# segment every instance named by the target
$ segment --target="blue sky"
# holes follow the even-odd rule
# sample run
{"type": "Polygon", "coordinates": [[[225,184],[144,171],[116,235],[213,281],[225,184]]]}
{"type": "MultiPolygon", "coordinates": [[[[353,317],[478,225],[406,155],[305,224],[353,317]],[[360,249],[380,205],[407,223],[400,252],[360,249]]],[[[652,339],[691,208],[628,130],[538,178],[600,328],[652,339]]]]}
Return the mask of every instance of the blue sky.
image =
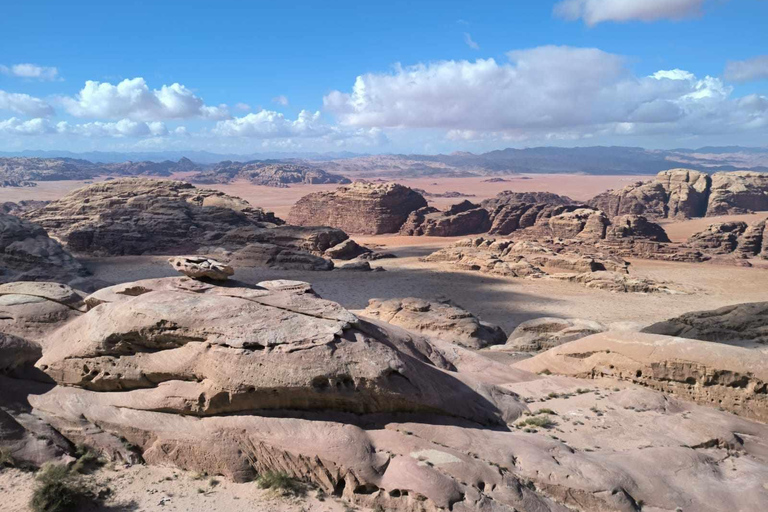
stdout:
{"type": "Polygon", "coordinates": [[[537,1],[239,2],[181,1],[66,2],[24,0],[4,6],[0,26],[0,150],[41,149],[102,150],[204,149],[229,152],[288,151],[429,152],[478,151],[507,147],[614,144],[664,148],[717,144],[768,145],[768,0],[589,0],[537,1]]]}

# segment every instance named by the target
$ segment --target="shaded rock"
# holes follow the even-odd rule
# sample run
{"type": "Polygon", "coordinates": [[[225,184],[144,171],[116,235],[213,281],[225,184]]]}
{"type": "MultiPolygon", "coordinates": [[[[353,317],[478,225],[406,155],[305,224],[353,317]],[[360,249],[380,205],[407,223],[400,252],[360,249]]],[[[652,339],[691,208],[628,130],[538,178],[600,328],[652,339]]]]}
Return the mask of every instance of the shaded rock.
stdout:
{"type": "Polygon", "coordinates": [[[42,354],[40,347],[28,341],[13,335],[0,332],[0,373],[7,374],[18,368],[29,365],[30,367],[39,359],[42,354]]]}
{"type": "Polygon", "coordinates": [[[349,271],[370,271],[375,270],[371,266],[369,262],[365,260],[358,261],[354,261],[340,266],[336,270],[349,271]]]}
{"type": "Polygon", "coordinates": [[[4,282],[24,280],[35,281],[55,281],[68,282],[79,277],[88,276],[88,272],[79,262],[56,241],[50,238],[44,229],[38,225],[14,216],[0,213],[0,282],[4,282]]]}
{"type": "Polygon", "coordinates": [[[656,242],[670,242],[668,236],[664,230],[659,224],[651,222],[644,216],[634,215],[621,215],[613,218],[606,233],[606,238],[640,238],[656,242]]]}
{"type": "Polygon", "coordinates": [[[83,310],[83,296],[68,286],[58,283],[32,282],[14,282],[0,285],[0,331],[6,334],[17,336],[31,342],[42,343],[48,333],[54,330],[62,323],[81,314],[83,310]]]}
{"type": "Polygon", "coordinates": [[[396,233],[407,219],[410,213],[428,205],[426,200],[419,194],[411,189],[395,183],[378,184],[365,182],[356,182],[350,185],[340,187],[334,191],[313,193],[303,197],[292,207],[288,217],[291,224],[306,226],[329,226],[341,229],[349,233],[371,234],[396,233]]]}
{"type": "Polygon", "coordinates": [[[720,172],[712,174],[712,183],[706,215],[709,216],[746,213],[754,211],[763,211],[768,210],[768,173],[763,173],[747,171],[737,171],[735,172],[720,172]]]}
{"type": "Polygon", "coordinates": [[[641,333],[614,333],[608,332],[587,337],[557,347],[529,359],[515,363],[514,367],[538,373],[547,371],[556,374],[588,378],[606,377],[633,382],[701,404],[724,408],[737,414],[764,422],[768,421],[768,354],[760,351],[718,343],[641,333]]]}
{"type": "Polygon", "coordinates": [[[213,259],[193,256],[194,257],[175,257],[168,260],[172,267],[179,272],[189,277],[196,279],[207,278],[215,280],[226,280],[235,273],[232,267],[224,264],[213,259]]]}
{"type": "Polygon", "coordinates": [[[531,352],[546,350],[559,345],[607,330],[605,326],[597,322],[581,319],[567,319],[547,317],[543,317],[523,322],[516,327],[503,346],[493,347],[502,350],[509,350],[531,352]]]}
{"type": "Polygon", "coordinates": [[[721,343],[734,344],[749,342],[768,344],[768,302],[758,302],[733,305],[713,310],[691,312],[665,321],[659,322],[642,329],[645,333],[666,335],[721,343]]]}
{"type": "Polygon", "coordinates": [[[228,263],[236,267],[266,267],[290,270],[315,270],[319,271],[332,270],[334,266],[332,261],[303,251],[273,244],[265,243],[251,243],[240,249],[224,257],[228,263]]]}
{"type": "Polygon", "coordinates": [[[440,211],[431,207],[424,207],[411,213],[400,229],[400,234],[407,236],[461,236],[482,233],[490,228],[490,218],[487,210],[468,201],[451,206],[447,211],[440,211]]]}
{"type": "Polygon", "coordinates": [[[724,222],[710,225],[706,229],[691,236],[686,243],[692,247],[712,253],[717,254],[725,254],[734,252],[738,245],[740,237],[743,235],[747,228],[747,224],[743,222],[724,222]]]}
{"type": "Polygon", "coordinates": [[[578,274],[554,274],[550,277],[581,284],[588,288],[599,289],[614,292],[645,293],[665,293],[669,294],[684,293],[668,286],[650,279],[633,277],[623,273],[612,271],[597,271],[578,274]]]}
{"type": "Polygon", "coordinates": [[[208,184],[217,183],[228,183],[234,180],[246,180],[257,185],[280,187],[287,187],[291,184],[303,183],[308,184],[350,183],[350,180],[340,175],[329,173],[322,169],[313,166],[275,162],[242,162],[222,161],[210,168],[193,175],[188,179],[194,183],[208,184]]]}
{"type": "MultiPolygon", "coordinates": [[[[487,199],[482,202],[482,206],[490,210],[504,204],[522,203],[537,204],[566,205],[575,203],[571,198],[548,192],[518,192],[506,190],[501,192],[494,197],[487,199]]],[[[510,180],[498,178],[485,180],[483,182],[505,182],[510,180]]]]}
{"type": "Polygon", "coordinates": [[[384,300],[371,299],[362,315],[384,321],[404,328],[408,330],[444,340],[467,347],[477,349],[483,348],[489,345],[504,343],[506,335],[500,327],[483,322],[471,313],[453,304],[444,302],[432,302],[416,298],[405,298],[384,300]]]}

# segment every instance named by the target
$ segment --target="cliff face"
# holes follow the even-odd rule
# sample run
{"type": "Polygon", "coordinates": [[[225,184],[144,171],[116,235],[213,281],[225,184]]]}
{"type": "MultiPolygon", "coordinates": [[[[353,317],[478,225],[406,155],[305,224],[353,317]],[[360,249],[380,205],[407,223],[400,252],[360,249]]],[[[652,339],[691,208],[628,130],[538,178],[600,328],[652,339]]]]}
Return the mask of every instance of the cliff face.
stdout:
{"type": "Polygon", "coordinates": [[[768,210],[768,174],[744,171],[715,173],[711,176],[697,171],[685,169],[671,169],[658,174],[653,182],[639,182],[617,190],[603,193],[588,201],[590,205],[604,211],[610,217],[629,214],[639,214],[659,218],[685,218],[745,213],[751,211],[768,210]]]}
{"type": "Polygon", "coordinates": [[[379,184],[357,182],[350,185],[340,187],[334,191],[313,193],[303,197],[292,207],[288,217],[290,224],[305,226],[328,226],[341,229],[349,233],[368,234],[397,233],[413,211],[427,206],[427,201],[418,193],[409,188],[395,183],[379,184]]]}

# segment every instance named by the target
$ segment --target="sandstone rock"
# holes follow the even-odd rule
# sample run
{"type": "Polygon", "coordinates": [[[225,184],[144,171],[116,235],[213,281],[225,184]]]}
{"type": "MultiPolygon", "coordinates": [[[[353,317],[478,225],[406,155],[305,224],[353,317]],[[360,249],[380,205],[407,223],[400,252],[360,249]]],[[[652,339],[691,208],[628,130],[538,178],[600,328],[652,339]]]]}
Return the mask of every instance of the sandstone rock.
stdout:
{"type": "Polygon", "coordinates": [[[724,222],[710,225],[707,229],[691,236],[687,242],[692,247],[712,253],[717,254],[725,254],[734,252],[738,246],[739,238],[743,235],[747,228],[747,224],[743,222],[724,222]]]}
{"type": "Polygon", "coordinates": [[[489,234],[498,235],[508,235],[519,230],[539,225],[547,225],[549,218],[564,213],[583,208],[583,206],[578,204],[556,205],[545,203],[535,203],[502,202],[498,203],[484,203],[489,211],[491,222],[489,234]]]}
{"type": "Polygon", "coordinates": [[[355,261],[339,266],[336,270],[347,271],[363,271],[365,272],[375,270],[371,266],[369,262],[364,260],[358,260],[360,261],[355,261]]]}
{"type": "Polygon", "coordinates": [[[490,228],[490,220],[488,210],[468,201],[464,201],[455,205],[443,212],[431,207],[425,207],[410,213],[407,219],[400,229],[400,234],[407,236],[461,236],[482,233],[490,228]]]}
{"type": "Polygon", "coordinates": [[[616,292],[639,293],[664,293],[669,294],[684,293],[661,283],[657,282],[651,279],[632,277],[626,274],[613,271],[596,271],[579,274],[554,274],[549,277],[553,278],[578,283],[590,288],[616,292]]]}
{"type": "Polygon", "coordinates": [[[33,365],[42,354],[40,347],[14,335],[6,334],[0,332],[0,374],[7,374],[18,368],[28,365],[33,365]]]}
{"type": "Polygon", "coordinates": [[[194,257],[178,257],[170,258],[169,262],[174,269],[187,276],[196,279],[207,278],[215,280],[225,280],[234,274],[233,268],[213,259],[193,256],[194,257]]]}
{"type": "Polygon", "coordinates": [[[686,218],[703,216],[702,212],[706,212],[711,180],[709,176],[701,172],[684,169],[673,169],[660,172],[656,178],[656,182],[661,182],[668,196],[665,216],[671,218],[686,218]]]}
{"type": "MultiPolygon", "coordinates": [[[[537,204],[564,205],[572,204],[575,202],[567,196],[562,196],[549,192],[517,192],[508,190],[500,192],[493,198],[486,199],[482,202],[482,206],[487,209],[492,210],[498,206],[504,204],[522,203],[537,204]]],[[[487,183],[491,180],[485,180],[487,183]]]]}
{"type": "Polygon", "coordinates": [[[68,249],[76,253],[116,255],[192,252],[201,247],[217,244],[236,228],[254,230],[272,227],[283,222],[272,214],[251,206],[246,201],[215,191],[199,189],[185,182],[136,178],[126,178],[90,185],[75,191],[39,209],[25,213],[26,217],[37,222],[63,242],[68,249]]]}
{"type": "Polygon", "coordinates": [[[483,322],[471,313],[453,304],[444,302],[433,302],[415,298],[385,300],[371,299],[366,309],[362,312],[363,316],[374,318],[402,327],[410,331],[419,333],[470,348],[477,349],[483,348],[489,345],[504,343],[506,335],[500,327],[483,322]]]}
{"type": "Polygon", "coordinates": [[[587,336],[605,331],[607,327],[597,322],[581,319],[568,319],[544,317],[523,322],[517,326],[507,340],[505,344],[494,349],[533,352],[549,349],[587,336]]]}
{"type": "Polygon", "coordinates": [[[712,184],[706,216],[747,213],[753,211],[763,211],[768,210],[768,173],[745,171],[719,172],[712,175],[712,184]]]}
{"type": "Polygon", "coordinates": [[[322,169],[313,166],[284,163],[252,162],[241,163],[241,162],[224,161],[218,163],[213,168],[195,174],[190,177],[190,182],[203,184],[220,183],[227,183],[233,180],[247,180],[254,184],[266,186],[281,187],[287,187],[291,184],[302,183],[311,184],[350,183],[350,180],[340,175],[328,173],[322,169]]]}
{"type": "Polygon", "coordinates": [[[37,225],[14,216],[0,213],[0,283],[4,282],[24,280],[37,281],[48,281],[52,280],[68,282],[76,278],[88,275],[88,271],[56,241],[50,238],[44,229],[37,225]]]}
{"type": "Polygon", "coordinates": [[[612,333],[608,332],[587,337],[557,347],[531,358],[515,363],[514,367],[538,373],[547,371],[556,374],[589,378],[606,377],[633,382],[698,403],[723,408],[743,416],[764,422],[768,421],[768,396],[765,391],[768,386],[768,353],[724,344],[642,333],[612,333]]]}
{"type": "Polygon", "coordinates": [[[267,267],[290,270],[314,270],[319,271],[332,270],[334,266],[332,261],[301,250],[268,243],[250,243],[244,247],[224,257],[229,264],[238,267],[267,267]]]}
{"type": "Polygon", "coordinates": [[[638,215],[621,215],[613,218],[606,234],[606,238],[640,238],[656,242],[670,242],[668,236],[662,227],[658,224],[649,221],[646,217],[638,215]]]}
{"type": "Polygon", "coordinates": [[[550,217],[548,221],[548,226],[554,237],[563,238],[569,238],[582,237],[596,239],[600,239],[605,237],[606,229],[609,223],[607,217],[601,212],[585,208],[581,208],[572,211],[566,212],[550,217]]]}
{"type": "Polygon", "coordinates": [[[598,195],[591,199],[588,204],[606,213],[609,218],[622,215],[641,215],[652,218],[665,218],[667,214],[669,197],[663,183],[655,181],[656,182],[637,182],[618,190],[611,190],[598,195]]]}
{"type": "Polygon", "coordinates": [[[334,191],[313,193],[303,197],[291,208],[288,219],[291,224],[303,226],[329,226],[341,229],[349,233],[371,234],[392,233],[398,232],[410,213],[428,205],[426,201],[421,195],[406,187],[394,183],[378,184],[363,182],[356,182],[350,185],[340,187],[334,191]]]}
{"type": "Polygon", "coordinates": [[[54,330],[62,323],[81,314],[84,309],[83,296],[68,286],[58,283],[32,282],[15,282],[0,285],[0,332],[17,336],[31,342],[43,343],[47,334],[54,330]]]}
{"type": "Polygon", "coordinates": [[[702,340],[721,343],[738,344],[745,342],[768,344],[768,302],[759,302],[734,305],[708,311],[698,311],[689,313],[664,321],[656,323],[643,329],[642,332],[702,340]]]}

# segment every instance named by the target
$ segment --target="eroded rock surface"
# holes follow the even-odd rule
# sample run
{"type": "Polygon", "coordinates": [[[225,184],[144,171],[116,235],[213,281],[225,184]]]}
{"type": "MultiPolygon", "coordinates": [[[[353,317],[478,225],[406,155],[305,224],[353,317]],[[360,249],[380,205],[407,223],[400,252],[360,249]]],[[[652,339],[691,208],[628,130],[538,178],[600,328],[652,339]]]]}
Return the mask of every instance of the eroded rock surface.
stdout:
{"type": "Polygon", "coordinates": [[[216,280],[225,280],[234,274],[234,269],[230,266],[210,258],[196,257],[175,257],[169,259],[169,262],[174,269],[188,277],[196,279],[206,278],[216,280]]]}
{"type": "Polygon", "coordinates": [[[599,322],[583,319],[543,317],[523,322],[516,327],[503,346],[495,347],[501,350],[508,350],[528,352],[536,352],[549,349],[587,336],[605,331],[606,327],[599,322]]]}
{"type": "Polygon", "coordinates": [[[407,187],[394,183],[378,184],[366,182],[356,182],[350,185],[340,187],[334,191],[313,193],[303,197],[292,207],[288,217],[289,223],[304,226],[328,226],[341,229],[348,233],[370,234],[397,233],[411,212],[427,206],[427,202],[421,195],[407,187]]]}
{"type": "Polygon", "coordinates": [[[462,236],[487,232],[491,225],[488,211],[480,206],[469,201],[464,201],[451,207],[444,212],[432,207],[424,207],[410,213],[407,219],[400,229],[399,234],[407,236],[462,236]]]}
{"type": "Polygon", "coordinates": [[[643,333],[660,334],[721,343],[734,344],[753,343],[768,344],[768,302],[759,302],[733,305],[713,310],[687,313],[675,318],[656,323],[643,329],[643,333]]]}
{"type": "Polygon", "coordinates": [[[381,320],[404,328],[410,331],[419,333],[470,348],[477,349],[506,342],[506,335],[500,327],[482,321],[470,312],[451,303],[430,301],[413,297],[409,298],[383,300],[377,299],[371,299],[361,315],[381,320]]]}

